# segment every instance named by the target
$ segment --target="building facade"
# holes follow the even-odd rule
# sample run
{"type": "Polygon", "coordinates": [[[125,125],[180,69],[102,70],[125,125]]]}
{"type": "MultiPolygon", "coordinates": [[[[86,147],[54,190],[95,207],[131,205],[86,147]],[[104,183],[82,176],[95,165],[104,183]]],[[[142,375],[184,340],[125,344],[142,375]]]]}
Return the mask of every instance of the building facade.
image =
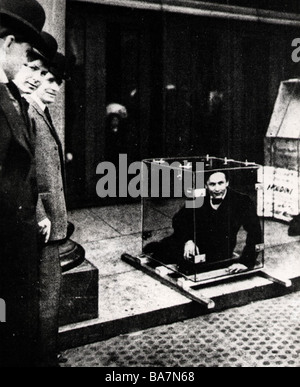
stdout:
{"type": "Polygon", "coordinates": [[[49,15],[48,30],[57,36],[70,61],[72,81],[67,83],[64,94],[56,107],[56,119],[65,143],[69,161],[67,165],[68,201],[70,207],[107,204],[96,196],[96,167],[102,161],[115,161],[118,153],[128,153],[128,162],[157,157],[187,156],[205,154],[264,163],[264,140],[281,80],[299,77],[299,65],[292,61],[292,41],[300,35],[300,1],[254,0],[211,1],[183,0],[59,0],[41,0],[49,15]],[[117,135],[112,137],[106,118],[106,106],[113,102],[125,105],[129,117],[123,122],[117,135]]]}

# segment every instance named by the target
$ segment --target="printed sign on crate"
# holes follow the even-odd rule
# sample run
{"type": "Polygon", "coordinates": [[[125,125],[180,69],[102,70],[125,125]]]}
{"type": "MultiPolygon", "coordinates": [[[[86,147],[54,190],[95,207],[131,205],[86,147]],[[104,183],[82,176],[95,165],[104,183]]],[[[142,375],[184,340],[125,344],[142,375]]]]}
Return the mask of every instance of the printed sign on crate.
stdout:
{"type": "Polygon", "coordinates": [[[266,166],[263,170],[263,192],[259,191],[258,196],[258,214],[261,216],[268,217],[289,222],[295,216],[299,214],[299,172],[286,169],[266,166]]]}

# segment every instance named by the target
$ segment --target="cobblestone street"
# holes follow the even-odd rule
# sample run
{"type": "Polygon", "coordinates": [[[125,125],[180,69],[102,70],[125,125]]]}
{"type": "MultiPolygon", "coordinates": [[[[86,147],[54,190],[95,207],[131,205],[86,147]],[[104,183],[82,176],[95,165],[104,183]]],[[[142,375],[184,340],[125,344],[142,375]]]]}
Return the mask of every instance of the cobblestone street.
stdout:
{"type": "Polygon", "coordinates": [[[246,306],[208,315],[167,326],[156,327],[142,332],[118,337],[102,342],[66,351],[62,354],[69,360],[63,367],[300,367],[300,292],[288,296],[254,303],[246,306]]]}

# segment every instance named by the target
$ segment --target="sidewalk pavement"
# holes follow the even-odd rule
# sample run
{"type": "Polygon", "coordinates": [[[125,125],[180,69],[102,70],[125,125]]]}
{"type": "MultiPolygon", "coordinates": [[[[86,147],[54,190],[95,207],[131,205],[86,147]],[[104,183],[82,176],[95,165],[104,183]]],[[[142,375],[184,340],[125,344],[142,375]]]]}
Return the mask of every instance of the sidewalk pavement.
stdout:
{"type": "MultiPolygon", "coordinates": [[[[185,297],[154,279],[121,261],[121,255],[125,252],[132,255],[139,255],[142,250],[141,225],[141,208],[139,204],[127,205],[78,210],[70,212],[70,220],[76,225],[76,231],[72,239],[82,244],[86,251],[86,258],[99,269],[99,318],[81,323],[61,327],[60,332],[62,348],[78,347],[82,345],[108,339],[125,333],[139,331],[161,325],[168,324],[190,318],[197,317],[195,325],[207,322],[207,318],[214,318],[218,316],[219,312],[212,313],[211,317],[207,316],[198,317],[200,314],[195,304],[185,297]]],[[[300,277],[300,237],[288,237],[288,225],[268,220],[265,227],[266,257],[266,266],[273,275],[280,275],[291,279],[300,277]]],[[[226,284],[202,290],[207,297],[217,297],[221,298],[226,295],[226,302],[221,304],[221,308],[243,305],[254,300],[260,300],[264,298],[264,288],[269,282],[263,278],[243,281],[236,284],[226,284]],[[239,298],[241,289],[248,294],[241,302],[239,298]],[[252,294],[257,297],[248,297],[252,294]]],[[[152,216],[154,228],[158,230],[166,230],[171,220],[169,208],[159,207],[159,222],[155,221],[157,217],[154,209],[152,216]]],[[[113,364],[113,359],[100,355],[100,364],[113,364]]],[[[105,340],[103,344],[96,344],[95,349],[104,348],[103,353],[110,353],[105,346],[105,340]]],[[[131,359],[136,362],[136,358],[125,359],[121,357],[118,361],[123,364],[131,359]]],[[[274,292],[270,291],[268,297],[275,297],[274,292]]],[[[291,291],[299,290],[298,281],[296,287],[291,291]]],[[[133,356],[131,350],[125,356],[133,356]]],[[[276,301],[264,301],[272,304],[276,301]]],[[[288,296],[293,300],[293,294],[288,296]]],[[[286,304],[283,297],[282,304],[286,304]]],[[[277,292],[281,295],[287,293],[277,292]]]]}
{"type": "Polygon", "coordinates": [[[69,360],[63,367],[300,367],[300,293],[295,293],[285,297],[257,302],[240,308],[236,308],[165,326],[156,327],[130,335],[121,336],[105,341],[66,351],[62,355],[69,360]]]}

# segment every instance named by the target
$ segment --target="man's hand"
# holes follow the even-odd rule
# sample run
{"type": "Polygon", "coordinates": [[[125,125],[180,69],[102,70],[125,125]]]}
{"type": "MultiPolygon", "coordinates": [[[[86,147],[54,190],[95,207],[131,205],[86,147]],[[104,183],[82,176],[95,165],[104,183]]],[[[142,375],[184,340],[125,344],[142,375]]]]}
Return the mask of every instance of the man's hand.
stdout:
{"type": "Polygon", "coordinates": [[[239,264],[235,264],[231,266],[226,270],[229,274],[234,274],[241,273],[248,270],[248,269],[245,265],[239,264]]]}
{"type": "Polygon", "coordinates": [[[47,218],[42,221],[38,223],[39,229],[40,236],[41,235],[45,237],[45,243],[46,245],[49,241],[51,232],[51,221],[47,218]]]}
{"type": "Polygon", "coordinates": [[[197,247],[193,241],[188,241],[185,245],[184,252],[184,256],[185,260],[189,260],[194,257],[194,256],[199,255],[199,248],[197,247]]]}

